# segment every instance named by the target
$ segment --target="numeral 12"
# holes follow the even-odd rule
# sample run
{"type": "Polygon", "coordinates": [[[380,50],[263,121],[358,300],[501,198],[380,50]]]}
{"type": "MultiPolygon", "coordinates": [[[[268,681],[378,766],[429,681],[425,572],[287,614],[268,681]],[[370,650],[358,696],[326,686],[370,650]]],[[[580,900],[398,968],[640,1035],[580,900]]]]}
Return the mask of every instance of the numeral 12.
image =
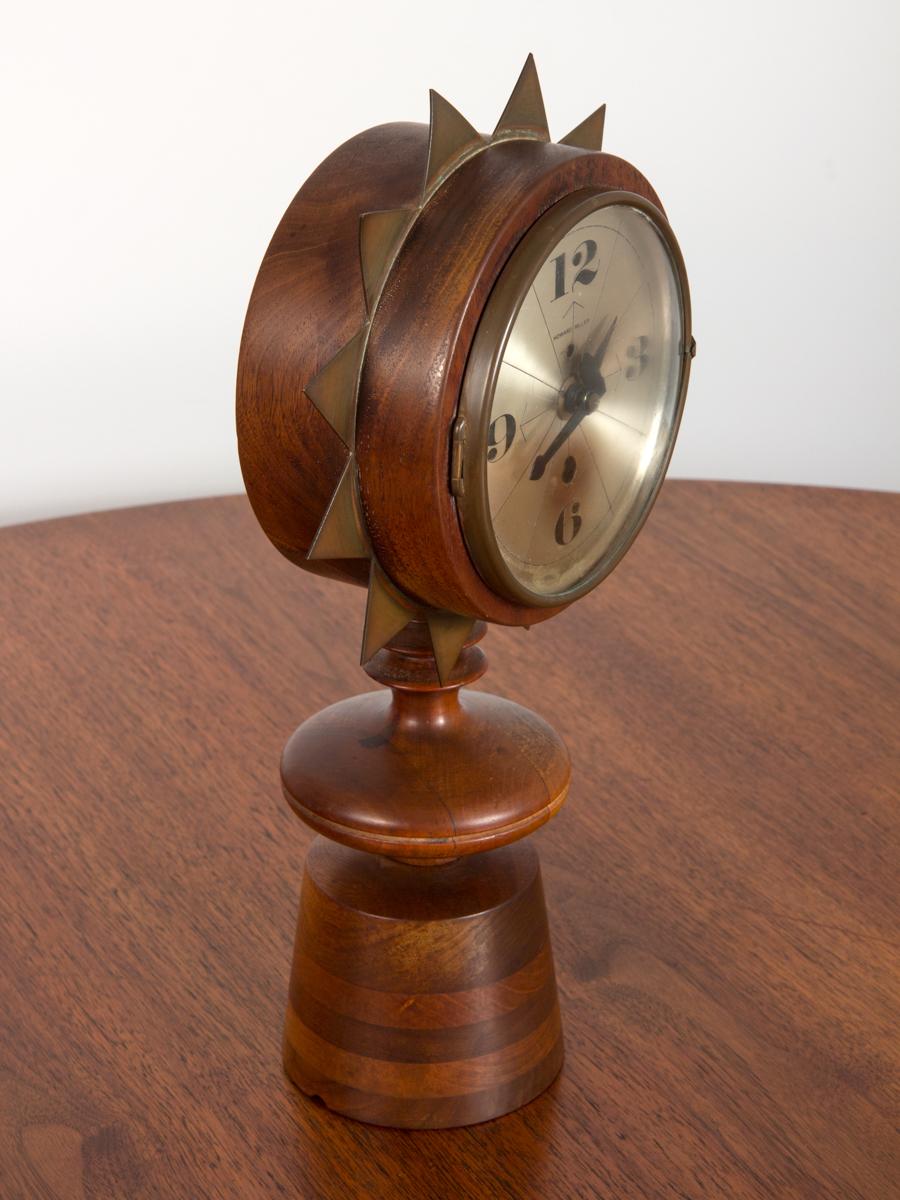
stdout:
{"type": "MultiPolygon", "coordinates": [[[[595,241],[587,239],[578,246],[572,255],[571,260],[572,267],[578,269],[572,282],[572,288],[577,284],[588,286],[598,274],[598,269],[590,267],[596,258],[598,247],[595,241]]],[[[555,275],[555,283],[554,300],[562,298],[566,293],[567,256],[564,252],[553,259],[555,275]]]]}

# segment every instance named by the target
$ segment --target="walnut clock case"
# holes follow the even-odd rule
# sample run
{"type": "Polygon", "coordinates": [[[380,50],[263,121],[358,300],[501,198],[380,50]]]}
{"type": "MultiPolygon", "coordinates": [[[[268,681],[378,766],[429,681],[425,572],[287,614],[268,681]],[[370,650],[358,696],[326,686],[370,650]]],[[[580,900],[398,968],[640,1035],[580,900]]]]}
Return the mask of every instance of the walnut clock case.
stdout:
{"type": "Polygon", "coordinates": [[[291,202],[267,250],[250,301],[238,363],[237,418],[241,462],[250,502],[267,536],[292,563],[368,589],[362,666],[387,689],[340,702],[308,719],[288,740],[280,767],[285,798],[316,832],[303,879],[284,1039],[285,1070],[297,1086],[343,1114],[382,1125],[452,1127],[496,1117],[532,1099],[556,1077],[564,1051],[538,856],[522,839],[558,811],[569,787],[569,759],[557,734],[532,711],[466,686],[484,673],[484,622],[528,626],[552,616],[600,582],[627,550],[652,506],[674,446],[694,350],[686,275],[678,247],[651,184],[629,163],[601,151],[604,107],[557,144],[550,141],[535,65],[530,56],[492,136],[481,135],[447,102],[432,92],[430,124],[387,124],[354,136],[321,164],[291,202]]]}

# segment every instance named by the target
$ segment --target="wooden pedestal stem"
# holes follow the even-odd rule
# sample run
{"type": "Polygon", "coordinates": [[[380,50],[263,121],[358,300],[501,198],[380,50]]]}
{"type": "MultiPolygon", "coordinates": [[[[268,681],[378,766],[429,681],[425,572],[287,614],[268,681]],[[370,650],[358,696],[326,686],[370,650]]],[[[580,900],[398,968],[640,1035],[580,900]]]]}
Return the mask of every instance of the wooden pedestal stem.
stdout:
{"type": "Polygon", "coordinates": [[[519,841],[559,809],[569,785],[569,758],[558,736],[540,718],[510,701],[460,688],[484,673],[484,656],[476,644],[485,628],[477,625],[448,685],[439,685],[425,625],[414,622],[367,666],[368,673],[390,688],[339,703],[310,718],[289,738],[282,761],[283,792],[296,813],[331,841],[317,839],[308,856],[301,895],[284,1044],[286,1073],[300,1088],[341,1113],[376,1124],[429,1128],[462,1125],[497,1117],[529,1101],[551,1082],[563,1061],[555,978],[537,853],[519,841]]]}

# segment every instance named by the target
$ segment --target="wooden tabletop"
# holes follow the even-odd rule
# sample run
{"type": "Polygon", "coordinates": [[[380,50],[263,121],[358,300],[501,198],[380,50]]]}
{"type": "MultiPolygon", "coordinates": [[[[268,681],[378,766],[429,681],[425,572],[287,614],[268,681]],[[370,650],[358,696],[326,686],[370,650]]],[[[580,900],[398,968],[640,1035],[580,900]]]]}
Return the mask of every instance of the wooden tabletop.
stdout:
{"type": "Polygon", "coordinates": [[[0,1194],[4,1199],[462,1197],[888,1198],[900,1194],[897,907],[899,497],[837,491],[670,482],[643,535],[610,580],[563,615],[529,632],[492,628],[484,644],[491,664],[483,685],[530,705],[559,728],[572,750],[574,786],[561,814],[533,839],[542,856],[566,1032],[567,1062],[552,1089],[517,1114],[464,1130],[413,1133],[359,1126],[303,1098],[281,1075],[280,1039],[300,875],[310,836],[280,799],[276,764],[292,727],[322,706],[373,685],[356,665],[364,598],[359,590],[304,575],[270,549],[241,497],[127,510],[0,531],[0,746],[3,764],[0,812],[0,1194]]]}

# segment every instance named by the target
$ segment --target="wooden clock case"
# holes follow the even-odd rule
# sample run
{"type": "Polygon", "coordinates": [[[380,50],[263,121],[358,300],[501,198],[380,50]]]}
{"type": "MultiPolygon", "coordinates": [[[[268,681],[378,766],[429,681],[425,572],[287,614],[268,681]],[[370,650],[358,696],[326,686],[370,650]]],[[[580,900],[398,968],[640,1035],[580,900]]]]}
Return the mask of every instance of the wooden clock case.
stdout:
{"type": "Polygon", "coordinates": [[[362,559],[308,559],[309,552],[347,463],[347,449],[304,390],[321,369],[366,329],[367,342],[359,376],[356,442],[361,507],[377,560],[402,592],[425,606],[507,625],[532,625],[560,609],[517,606],[490,590],[474,568],[465,545],[450,484],[452,431],[467,359],[486,299],[514,249],[538,218],[557,201],[582,190],[631,192],[661,208],[657,195],[637,169],[616,156],[528,136],[506,137],[471,155],[432,191],[419,210],[431,143],[429,125],[400,123],[373,128],[350,139],[321,164],[291,202],[265,254],[249,306],[241,351],[238,386],[238,424],[241,461],[250,501],[263,528],[276,547],[298,566],[368,586],[370,564],[362,559]],[[410,212],[408,232],[399,244],[374,311],[370,313],[360,258],[360,216],[372,212],[410,212]]]}
{"type": "Polygon", "coordinates": [[[490,590],[468,557],[452,487],[455,421],[467,359],[488,297],[510,255],[541,214],[575,192],[625,191],[660,206],[647,180],[629,163],[600,151],[602,108],[559,144],[550,142],[533,59],[529,58],[492,138],[480,135],[445,101],[432,92],[430,125],[390,123],[356,135],[327,158],[292,200],[264,257],[250,302],[238,366],[237,417],[241,462],[250,502],[269,539],[297,566],[369,588],[362,663],[385,689],[342,701],[309,718],[288,740],[281,766],[284,795],[294,811],[320,834],[308,856],[301,897],[284,1042],[285,1070],[298,1086],[341,1113],[375,1123],[417,1128],[460,1125],[496,1117],[532,1099],[552,1081],[563,1060],[561,1024],[537,854],[521,840],[559,810],[569,786],[569,758],[557,734],[537,715],[507,700],[464,688],[484,673],[483,622],[530,626],[560,609],[520,605],[490,590]]]}

